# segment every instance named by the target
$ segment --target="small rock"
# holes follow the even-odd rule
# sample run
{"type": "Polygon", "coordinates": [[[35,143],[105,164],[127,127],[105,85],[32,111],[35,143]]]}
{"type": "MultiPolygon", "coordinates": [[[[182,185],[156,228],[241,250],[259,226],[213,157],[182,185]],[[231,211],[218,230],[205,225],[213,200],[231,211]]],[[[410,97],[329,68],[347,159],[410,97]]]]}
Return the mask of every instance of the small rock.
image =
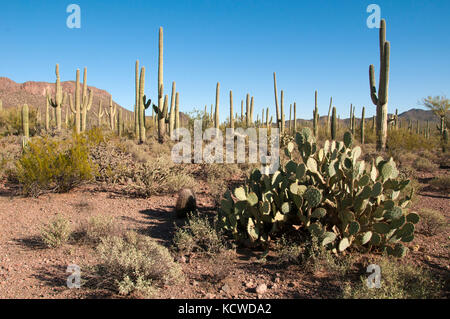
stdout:
{"type": "Polygon", "coordinates": [[[267,291],[267,287],[266,284],[261,284],[257,286],[256,291],[258,295],[262,295],[267,291]]]}
{"type": "Polygon", "coordinates": [[[278,277],[276,278],[275,278],[274,282],[276,283],[280,283],[280,278],[278,277]]]}
{"type": "Polygon", "coordinates": [[[255,286],[255,284],[251,281],[250,281],[245,284],[246,288],[254,288],[255,286]]]}
{"type": "Polygon", "coordinates": [[[211,293],[207,293],[205,296],[206,299],[214,299],[216,295],[211,293]]]}
{"type": "Polygon", "coordinates": [[[222,291],[226,293],[228,293],[230,290],[230,288],[228,284],[226,284],[222,287],[222,291]]]}
{"type": "Polygon", "coordinates": [[[186,263],[186,259],[185,256],[181,256],[179,259],[179,262],[182,263],[186,263]]]}

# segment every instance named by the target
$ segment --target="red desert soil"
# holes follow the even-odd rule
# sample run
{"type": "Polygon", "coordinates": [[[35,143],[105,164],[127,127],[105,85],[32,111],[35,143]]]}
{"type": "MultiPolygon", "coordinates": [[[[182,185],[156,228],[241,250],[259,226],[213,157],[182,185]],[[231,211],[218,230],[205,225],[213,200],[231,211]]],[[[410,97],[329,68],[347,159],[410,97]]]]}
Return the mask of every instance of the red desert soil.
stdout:
{"type": "MultiPolygon", "coordinates": [[[[35,198],[25,198],[18,196],[11,196],[11,191],[0,183],[0,298],[113,298],[120,297],[110,291],[86,288],[70,289],[66,288],[66,269],[69,264],[79,264],[83,277],[83,267],[87,265],[95,265],[97,261],[92,247],[79,244],[67,244],[60,248],[50,249],[43,247],[39,240],[40,228],[59,213],[70,220],[74,229],[92,215],[108,215],[114,217],[122,230],[131,229],[148,235],[165,245],[170,246],[175,223],[181,223],[174,218],[173,209],[176,200],[176,196],[154,196],[148,199],[131,198],[111,192],[98,192],[91,186],[84,186],[65,194],[50,194],[35,198]]],[[[255,286],[264,283],[269,287],[263,298],[332,298],[338,296],[341,284],[337,279],[322,273],[312,275],[299,271],[298,265],[281,268],[269,263],[258,263],[258,257],[262,253],[245,250],[239,250],[231,260],[219,263],[207,258],[191,256],[182,265],[187,280],[178,286],[162,287],[157,298],[257,298],[255,286]]],[[[408,245],[411,249],[408,259],[439,273],[448,278],[449,272],[449,230],[439,235],[428,238],[418,232],[414,242],[408,245]]],[[[446,195],[424,191],[415,205],[415,209],[430,208],[440,211],[449,219],[450,197],[446,195]]],[[[197,192],[199,209],[203,213],[213,212],[212,202],[206,185],[197,192]]]]}

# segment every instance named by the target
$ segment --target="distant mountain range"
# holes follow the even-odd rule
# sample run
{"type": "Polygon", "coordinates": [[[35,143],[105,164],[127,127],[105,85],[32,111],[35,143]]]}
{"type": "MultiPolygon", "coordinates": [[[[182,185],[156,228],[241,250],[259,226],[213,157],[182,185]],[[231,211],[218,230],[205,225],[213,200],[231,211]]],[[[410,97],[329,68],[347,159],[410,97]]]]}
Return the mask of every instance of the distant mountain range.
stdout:
{"type": "MultiPolygon", "coordinates": [[[[17,83],[10,79],[5,77],[0,77],[0,100],[2,100],[4,108],[15,107],[19,105],[27,104],[32,107],[38,108],[44,113],[46,105],[45,94],[47,89],[54,97],[55,83],[29,81],[24,83],[17,83]]],[[[438,122],[438,119],[431,111],[419,109],[411,109],[398,115],[400,119],[408,121],[410,120],[423,122],[427,121],[434,122],[438,122]]],[[[109,109],[109,102],[111,94],[105,90],[90,86],[89,87],[94,95],[92,107],[90,113],[95,112],[97,114],[100,100],[102,101],[103,108],[109,109]]],[[[74,95],[75,85],[74,81],[61,82],[63,91],[74,95]]],[[[126,109],[122,106],[114,102],[118,107],[122,108],[124,117],[131,116],[132,112],[126,109]]],[[[302,123],[311,122],[311,120],[296,119],[298,124],[302,126],[302,123]]],[[[64,120],[66,108],[68,106],[67,102],[62,111],[64,120]]],[[[326,116],[321,116],[320,121],[326,121],[326,116]]],[[[347,124],[350,119],[340,119],[347,124]]],[[[180,116],[184,119],[186,115],[180,112],[180,116]]],[[[90,116],[91,120],[96,119],[96,116],[90,116]]],[[[149,108],[147,115],[152,114],[149,108]]]]}

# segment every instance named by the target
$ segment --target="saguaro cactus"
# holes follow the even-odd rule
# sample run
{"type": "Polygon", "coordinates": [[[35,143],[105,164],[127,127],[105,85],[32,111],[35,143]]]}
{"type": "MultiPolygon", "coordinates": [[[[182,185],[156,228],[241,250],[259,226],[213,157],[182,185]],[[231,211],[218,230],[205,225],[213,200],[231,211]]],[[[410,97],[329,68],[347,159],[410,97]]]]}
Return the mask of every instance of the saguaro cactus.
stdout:
{"type": "Polygon", "coordinates": [[[253,119],[254,103],[254,98],[252,95],[250,105],[250,117],[249,115],[250,120],[250,124],[253,125],[254,123],[253,119]]]}
{"type": "Polygon", "coordinates": [[[274,71],[273,75],[274,79],[274,91],[275,97],[276,115],[276,125],[277,125],[280,130],[281,128],[281,121],[279,107],[278,102],[277,87],[276,78],[276,74],[274,71]]]}
{"type": "MultiPolygon", "coordinates": [[[[147,99],[145,93],[145,67],[141,68],[139,83],[139,102],[137,110],[138,112],[138,128],[139,126],[138,134],[138,138],[140,144],[146,141],[145,113],[145,111],[151,104],[151,99],[147,99]]],[[[160,112],[159,108],[154,105],[152,105],[158,119],[158,134],[159,142],[162,143],[164,142],[164,137],[166,130],[166,126],[167,110],[164,105],[161,112],[160,112]]],[[[161,84],[161,90],[164,88],[161,84]]]]}
{"type": "Polygon", "coordinates": [[[117,111],[117,106],[113,103],[112,98],[112,96],[110,96],[109,108],[110,110],[108,114],[110,121],[110,126],[111,130],[114,130],[115,124],[115,118],[117,111]]]}
{"type": "Polygon", "coordinates": [[[361,144],[364,144],[365,142],[365,107],[363,107],[362,110],[361,122],[360,126],[361,134],[361,144]]]}
{"type": "Polygon", "coordinates": [[[50,126],[50,122],[49,105],[49,101],[50,97],[48,92],[46,89],[46,105],[45,122],[45,127],[46,131],[49,131],[50,126]]]}
{"type": "Polygon", "coordinates": [[[337,125],[336,114],[336,107],[333,107],[332,110],[331,127],[331,138],[332,140],[336,140],[337,125]]]}
{"type": "Polygon", "coordinates": [[[289,132],[291,135],[292,133],[292,123],[291,125],[292,117],[292,104],[290,104],[289,120],[289,126],[288,124],[289,132]]]}
{"type": "Polygon", "coordinates": [[[219,97],[220,87],[220,83],[218,82],[216,86],[216,91],[215,108],[215,118],[214,122],[216,130],[217,129],[219,129],[220,122],[219,117],[219,97]]]}
{"type": "Polygon", "coordinates": [[[377,127],[376,131],[377,135],[376,147],[378,151],[385,150],[386,146],[387,136],[388,98],[389,75],[390,53],[390,43],[386,39],[386,23],[383,18],[380,23],[379,39],[380,47],[380,73],[378,95],[377,92],[374,71],[374,66],[370,64],[369,71],[370,92],[372,101],[377,108],[376,115],[377,113],[377,127]]]}
{"type": "Polygon", "coordinates": [[[140,103],[139,90],[139,80],[140,82],[139,75],[139,60],[137,60],[135,64],[135,96],[134,117],[134,123],[135,135],[137,139],[139,135],[139,107],[140,103]]]}
{"type": "Polygon", "coordinates": [[[232,92],[230,89],[230,128],[233,129],[234,129],[234,125],[233,110],[233,99],[232,92]]]}
{"type": "Polygon", "coordinates": [[[328,113],[327,118],[327,124],[326,126],[327,134],[330,134],[330,116],[332,108],[332,97],[330,97],[330,101],[328,113]]]}
{"type": "Polygon", "coordinates": [[[91,108],[93,99],[93,94],[91,90],[89,89],[88,91],[87,80],[87,69],[85,66],[84,70],[83,85],[83,93],[81,101],[81,130],[83,133],[86,129],[87,123],[87,118],[88,112],[91,108]]]}
{"type": "Polygon", "coordinates": [[[180,128],[180,122],[179,105],[179,94],[180,93],[176,92],[175,105],[175,115],[176,113],[175,120],[175,128],[178,129],[180,128]]]}
{"type": "Polygon", "coordinates": [[[294,135],[297,131],[297,127],[296,114],[296,102],[294,102],[294,117],[293,115],[294,123],[294,135]]]}
{"type": "Polygon", "coordinates": [[[246,121],[246,126],[249,127],[250,125],[250,96],[248,93],[246,96],[246,115],[245,113],[246,121]]]}
{"type": "Polygon", "coordinates": [[[104,114],[104,112],[102,106],[102,100],[99,101],[99,106],[97,114],[98,123],[98,127],[101,127],[102,123],[102,118],[104,114]]]}
{"type": "Polygon", "coordinates": [[[3,110],[3,107],[2,100],[0,100],[0,112],[4,111],[3,110]]]}
{"type": "Polygon", "coordinates": [[[54,109],[55,107],[56,118],[56,122],[57,130],[60,131],[62,126],[61,119],[61,115],[62,105],[65,103],[67,96],[66,94],[62,95],[62,89],[60,83],[59,65],[57,63],[55,71],[56,75],[55,90],[55,98],[53,99],[48,95],[47,94],[48,104],[51,105],[54,109]]]}
{"type": "Polygon", "coordinates": [[[313,133],[316,138],[318,137],[319,127],[319,116],[317,98],[317,91],[315,91],[315,107],[313,113],[313,133]]]}
{"type": "Polygon", "coordinates": [[[22,128],[24,136],[27,140],[29,137],[29,108],[27,104],[24,104],[22,108],[21,116],[22,128]]]}
{"type": "Polygon", "coordinates": [[[169,115],[169,136],[172,136],[174,128],[175,128],[175,101],[176,87],[176,83],[174,82],[172,82],[172,86],[171,103],[169,115]]]}
{"type": "Polygon", "coordinates": [[[167,113],[167,110],[164,110],[163,99],[164,98],[163,91],[163,29],[161,26],[159,29],[159,44],[158,67],[158,109],[154,111],[158,114],[158,138],[160,143],[163,143],[164,141],[166,131],[165,127],[166,127],[165,113],[167,113]]]}
{"type": "Polygon", "coordinates": [[[75,130],[78,135],[81,131],[81,113],[80,92],[80,71],[78,68],[76,72],[75,94],[75,99],[74,103],[73,103],[71,95],[69,95],[69,103],[71,111],[75,114],[75,130]]]}
{"type": "Polygon", "coordinates": [[[284,92],[285,91],[281,90],[280,100],[280,104],[281,120],[281,133],[284,134],[285,132],[285,121],[284,104],[284,92]]]}

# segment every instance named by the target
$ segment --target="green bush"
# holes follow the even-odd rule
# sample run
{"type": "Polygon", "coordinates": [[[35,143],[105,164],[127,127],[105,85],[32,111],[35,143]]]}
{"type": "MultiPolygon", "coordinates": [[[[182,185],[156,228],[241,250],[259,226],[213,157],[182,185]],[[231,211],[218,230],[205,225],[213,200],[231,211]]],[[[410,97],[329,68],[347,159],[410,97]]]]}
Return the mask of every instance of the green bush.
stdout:
{"type": "Polygon", "coordinates": [[[41,238],[44,243],[47,247],[54,248],[62,246],[63,244],[67,242],[71,234],[71,229],[70,224],[68,220],[61,216],[58,216],[55,218],[41,230],[41,238]]]}
{"type": "MultiPolygon", "coordinates": [[[[272,176],[264,175],[257,169],[253,171],[244,186],[234,189],[234,198],[229,191],[224,195],[219,214],[219,223],[223,229],[232,233],[237,240],[251,245],[267,243],[271,238],[290,229],[292,225],[300,226],[300,231],[306,231],[318,238],[322,245],[334,251],[342,252],[351,246],[367,251],[376,248],[398,257],[404,256],[408,250],[400,243],[413,241],[414,235],[414,225],[419,219],[418,215],[413,213],[408,214],[404,209],[410,202],[410,194],[401,194],[410,181],[398,178],[399,173],[393,160],[386,161],[381,156],[367,166],[364,160],[358,160],[362,153],[359,146],[352,148],[352,137],[350,133],[344,134],[344,142],[326,141],[323,148],[319,149],[310,130],[306,128],[296,135],[296,143],[301,156],[301,163],[291,159],[279,168],[272,176]]],[[[290,157],[294,149],[294,144],[290,143],[284,152],[290,157]]]]}
{"type": "Polygon", "coordinates": [[[95,244],[100,242],[102,238],[114,235],[117,231],[116,223],[113,217],[101,215],[97,216],[90,217],[82,227],[81,232],[83,235],[83,240],[88,243],[91,243],[95,244]]]}
{"type": "Polygon", "coordinates": [[[115,236],[103,238],[97,249],[101,263],[99,270],[100,274],[104,279],[104,283],[109,282],[119,294],[127,295],[135,291],[142,293],[147,297],[151,297],[157,290],[158,286],[176,284],[182,280],[183,276],[181,267],[175,262],[167,249],[148,237],[131,232],[122,237],[115,236]]]}
{"type": "Polygon", "coordinates": [[[387,148],[391,154],[401,151],[417,151],[428,150],[430,151],[439,148],[439,140],[433,135],[428,139],[421,135],[414,132],[410,132],[405,129],[400,129],[398,130],[391,130],[388,132],[387,143],[387,148]]]}
{"type": "Polygon", "coordinates": [[[94,177],[95,169],[89,158],[89,151],[86,139],[80,136],[74,135],[73,139],[65,140],[57,140],[46,137],[42,138],[36,138],[30,141],[19,160],[16,163],[16,167],[15,178],[21,186],[24,194],[30,196],[38,196],[45,192],[66,192],[82,182],[90,180],[94,177]]]}
{"type": "Polygon", "coordinates": [[[179,251],[183,253],[189,254],[193,252],[197,252],[216,253],[223,249],[223,242],[220,234],[218,234],[213,224],[209,221],[207,217],[201,217],[197,214],[194,214],[188,218],[187,223],[184,227],[177,228],[173,239],[175,248],[179,251]]]}

